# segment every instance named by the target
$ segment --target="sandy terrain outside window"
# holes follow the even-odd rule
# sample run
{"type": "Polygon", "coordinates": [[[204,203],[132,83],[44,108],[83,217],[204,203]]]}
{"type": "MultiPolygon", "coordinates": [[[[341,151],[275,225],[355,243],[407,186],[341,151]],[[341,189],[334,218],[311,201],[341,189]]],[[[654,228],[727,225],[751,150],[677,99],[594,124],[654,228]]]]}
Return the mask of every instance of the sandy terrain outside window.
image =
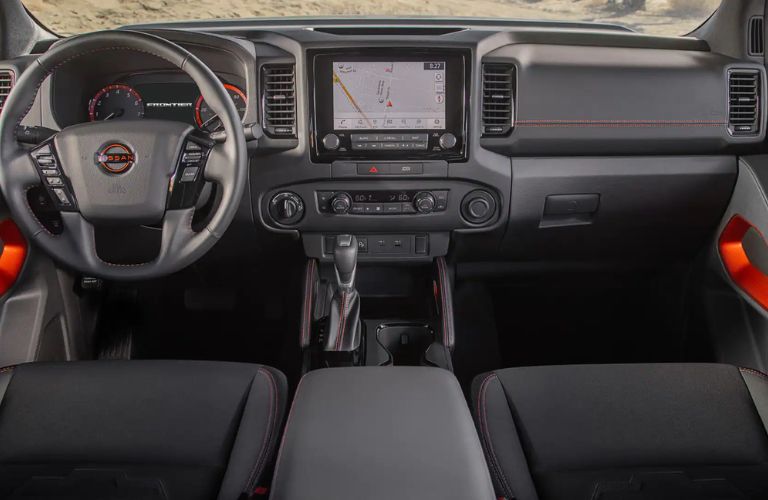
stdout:
{"type": "Polygon", "coordinates": [[[696,28],[717,9],[722,0],[24,0],[26,7],[49,29],[56,33],[65,35],[112,28],[129,24],[208,19],[229,19],[263,17],[310,16],[411,16],[465,17],[579,21],[619,24],[644,33],[673,36],[684,35],[696,28]]]}

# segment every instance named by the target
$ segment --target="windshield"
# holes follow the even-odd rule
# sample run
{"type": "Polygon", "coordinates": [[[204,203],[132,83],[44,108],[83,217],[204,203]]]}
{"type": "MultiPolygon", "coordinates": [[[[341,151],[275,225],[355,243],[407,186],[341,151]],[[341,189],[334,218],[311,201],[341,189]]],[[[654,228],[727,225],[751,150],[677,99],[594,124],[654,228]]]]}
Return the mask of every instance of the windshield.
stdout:
{"type": "Polygon", "coordinates": [[[687,34],[701,24],[718,6],[721,0],[206,0],[23,0],[26,6],[49,30],[62,35],[113,28],[129,24],[186,20],[302,16],[414,16],[467,17],[600,22],[622,25],[643,33],[674,36],[687,34]]]}

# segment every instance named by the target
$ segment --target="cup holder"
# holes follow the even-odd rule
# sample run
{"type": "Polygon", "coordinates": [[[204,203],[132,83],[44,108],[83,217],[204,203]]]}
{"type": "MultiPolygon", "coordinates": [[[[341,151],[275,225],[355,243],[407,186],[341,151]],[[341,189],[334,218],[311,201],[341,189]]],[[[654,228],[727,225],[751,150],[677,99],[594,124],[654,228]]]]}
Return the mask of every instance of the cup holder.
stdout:
{"type": "Polygon", "coordinates": [[[424,364],[424,354],[434,340],[434,333],[432,329],[422,324],[383,324],[378,327],[376,334],[377,341],[387,353],[389,357],[389,361],[383,364],[401,366],[419,366],[424,364]]]}

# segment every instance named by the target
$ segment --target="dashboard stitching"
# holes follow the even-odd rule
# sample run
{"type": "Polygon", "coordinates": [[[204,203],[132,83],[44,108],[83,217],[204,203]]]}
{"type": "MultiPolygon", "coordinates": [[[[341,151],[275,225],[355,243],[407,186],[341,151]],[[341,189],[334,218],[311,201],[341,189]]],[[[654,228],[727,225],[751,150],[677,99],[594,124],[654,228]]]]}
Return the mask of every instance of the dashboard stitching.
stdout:
{"type": "Polygon", "coordinates": [[[591,128],[672,128],[679,127],[683,128],[688,127],[725,127],[729,124],[723,121],[707,120],[579,120],[575,119],[573,120],[518,120],[515,125],[519,127],[538,128],[576,128],[580,127],[591,128]]]}
{"type": "Polygon", "coordinates": [[[518,123],[543,123],[578,122],[622,123],[724,123],[720,120],[676,120],[670,119],[666,120],[644,119],[622,119],[620,120],[614,119],[535,119],[527,119],[523,120],[518,120],[518,123]]]}

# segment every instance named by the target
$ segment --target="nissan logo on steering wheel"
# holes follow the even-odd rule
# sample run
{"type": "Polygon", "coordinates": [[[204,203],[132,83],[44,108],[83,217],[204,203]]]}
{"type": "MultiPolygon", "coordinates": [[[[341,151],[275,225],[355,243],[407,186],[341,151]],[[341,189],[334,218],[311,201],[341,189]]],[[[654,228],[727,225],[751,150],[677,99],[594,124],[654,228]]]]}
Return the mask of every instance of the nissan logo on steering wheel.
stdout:
{"type": "Polygon", "coordinates": [[[102,148],[96,154],[96,163],[109,173],[118,174],[123,173],[133,166],[135,162],[135,154],[127,145],[117,142],[109,144],[102,148]]]}

